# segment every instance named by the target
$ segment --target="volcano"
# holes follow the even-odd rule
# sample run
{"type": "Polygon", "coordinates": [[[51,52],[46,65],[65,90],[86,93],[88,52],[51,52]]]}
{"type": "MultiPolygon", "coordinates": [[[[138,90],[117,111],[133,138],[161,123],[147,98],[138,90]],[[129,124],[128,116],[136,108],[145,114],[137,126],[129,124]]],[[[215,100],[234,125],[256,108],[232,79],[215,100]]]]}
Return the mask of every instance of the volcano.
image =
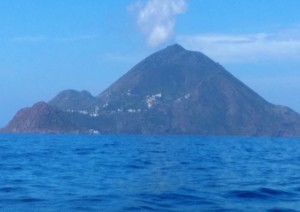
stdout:
{"type": "Polygon", "coordinates": [[[219,64],[200,52],[186,50],[179,45],[175,44],[153,54],[143,60],[105,90],[97,96],[92,96],[88,91],[64,90],[47,103],[39,102],[31,107],[20,110],[2,131],[12,133],[91,133],[114,134],[177,134],[200,135],[235,135],[258,136],[300,136],[300,115],[288,107],[275,105],[268,102],[227,71],[219,64]]]}

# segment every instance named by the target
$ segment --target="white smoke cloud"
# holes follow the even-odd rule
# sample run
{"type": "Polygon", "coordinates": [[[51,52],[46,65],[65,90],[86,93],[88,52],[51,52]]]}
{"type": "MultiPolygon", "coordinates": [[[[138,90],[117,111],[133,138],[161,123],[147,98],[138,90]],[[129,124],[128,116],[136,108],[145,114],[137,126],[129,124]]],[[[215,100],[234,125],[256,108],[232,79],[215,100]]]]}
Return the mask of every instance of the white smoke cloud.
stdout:
{"type": "Polygon", "coordinates": [[[145,3],[137,2],[130,6],[131,11],[133,8],[137,13],[137,24],[141,30],[144,35],[146,36],[148,44],[153,47],[157,46],[164,42],[168,41],[170,39],[174,36],[174,31],[176,23],[176,16],[185,12],[187,7],[186,0],[149,0],[145,3]]]}

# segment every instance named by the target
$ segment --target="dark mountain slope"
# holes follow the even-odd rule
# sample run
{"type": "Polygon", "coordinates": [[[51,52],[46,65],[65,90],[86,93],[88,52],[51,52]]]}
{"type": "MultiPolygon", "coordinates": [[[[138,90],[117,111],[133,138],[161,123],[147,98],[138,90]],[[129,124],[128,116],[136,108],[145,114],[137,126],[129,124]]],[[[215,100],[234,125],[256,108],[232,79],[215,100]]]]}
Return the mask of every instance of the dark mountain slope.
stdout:
{"type": "MultiPolygon", "coordinates": [[[[43,129],[55,132],[76,132],[85,133],[90,132],[111,133],[160,134],[188,134],[211,135],[247,135],[270,136],[300,136],[300,115],[288,108],[281,106],[276,106],[266,101],[219,65],[206,56],[199,52],[189,51],[178,45],[172,45],[150,56],[143,60],[98,96],[94,97],[87,92],[65,91],[56,96],[49,104],[50,112],[47,116],[41,112],[39,118],[33,117],[34,112],[17,114],[13,120],[3,131],[18,132],[34,131],[36,125],[21,127],[20,124],[45,119],[43,129]]],[[[36,111],[35,106],[30,111],[36,111]]]]}
{"type": "MultiPolygon", "coordinates": [[[[138,123],[136,129],[136,133],[153,133],[225,135],[291,135],[300,130],[300,116],[295,112],[287,108],[282,107],[278,107],[269,103],[229,73],[221,66],[199,52],[188,51],[177,45],[172,45],[161,51],[150,56],[131,69],[131,70],[98,96],[100,104],[106,105],[105,111],[112,111],[116,110],[123,111],[142,111],[135,115],[138,123]],[[285,114],[289,114],[289,118],[285,118],[285,114]]],[[[124,123],[127,127],[131,123],[124,123]]],[[[123,131],[121,128],[117,131],[123,131]]],[[[119,124],[123,122],[119,120],[119,124]]]]}
{"type": "Polygon", "coordinates": [[[98,96],[100,101],[119,102],[126,100],[132,101],[134,103],[141,103],[141,106],[145,106],[145,99],[147,95],[164,94],[164,99],[168,100],[172,100],[186,94],[187,91],[194,88],[200,81],[208,78],[215,74],[220,68],[220,66],[201,53],[195,52],[187,51],[178,45],[173,45],[148,57],[133,68],[131,70],[98,96]]]}
{"type": "Polygon", "coordinates": [[[78,111],[85,110],[94,106],[96,102],[96,98],[86,91],[81,91],[81,92],[74,90],[66,90],[61,92],[47,104],[58,107],[64,110],[73,110],[78,111]]]}
{"type": "Polygon", "coordinates": [[[76,123],[72,123],[72,122],[69,116],[59,109],[52,107],[47,104],[43,102],[39,102],[34,105],[30,108],[26,108],[19,110],[13,119],[7,126],[4,131],[15,133],[30,133],[34,132],[45,133],[57,133],[62,132],[62,128],[66,132],[77,132],[77,128],[76,123]]]}

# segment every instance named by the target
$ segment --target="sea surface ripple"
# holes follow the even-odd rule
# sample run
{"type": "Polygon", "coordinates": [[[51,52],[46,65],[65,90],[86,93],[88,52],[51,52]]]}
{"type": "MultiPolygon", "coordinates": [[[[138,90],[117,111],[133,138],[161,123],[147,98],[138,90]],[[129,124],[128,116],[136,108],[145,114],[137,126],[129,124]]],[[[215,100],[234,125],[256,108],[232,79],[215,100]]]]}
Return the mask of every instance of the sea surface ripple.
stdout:
{"type": "Polygon", "coordinates": [[[300,139],[229,137],[166,136],[125,136],[103,135],[96,136],[80,135],[9,135],[1,134],[0,139],[0,211],[275,211],[300,211],[300,139]]]}

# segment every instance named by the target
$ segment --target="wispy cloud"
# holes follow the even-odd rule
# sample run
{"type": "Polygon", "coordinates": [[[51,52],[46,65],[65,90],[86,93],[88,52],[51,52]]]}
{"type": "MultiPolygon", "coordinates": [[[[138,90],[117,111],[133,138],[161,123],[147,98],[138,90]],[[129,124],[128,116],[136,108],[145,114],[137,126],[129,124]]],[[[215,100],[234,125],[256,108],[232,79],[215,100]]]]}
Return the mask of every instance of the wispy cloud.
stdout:
{"type": "Polygon", "coordinates": [[[47,36],[41,35],[32,35],[28,36],[22,36],[14,37],[10,40],[17,42],[41,42],[45,41],[49,39],[47,36]]]}
{"type": "Polygon", "coordinates": [[[58,37],[54,38],[55,41],[64,42],[73,42],[82,41],[94,39],[98,37],[98,35],[96,34],[86,34],[88,35],[83,35],[68,37],[58,37]]]}
{"type": "Polygon", "coordinates": [[[157,46],[166,41],[167,41],[173,37],[176,23],[176,15],[186,12],[187,5],[186,0],[149,0],[144,4],[138,1],[133,4],[129,6],[129,10],[137,12],[137,24],[142,32],[146,37],[148,45],[153,47],[157,46]]]}
{"type": "Polygon", "coordinates": [[[10,41],[17,42],[32,43],[45,42],[49,41],[54,42],[76,42],[94,39],[98,37],[98,35],[94,34],[86,34],[86,35],[68,36],[54,37],[56,36],[39,35],[21,36],[11,38],[10,41]]]}
{"type": "Polygon", "coordinates": [[[249,62],[265,60],[276,60],[299,59],[300,55],[300,26],[291,28],[272,33],[241,34],[209,34],[187,35],[177,37],[177,41],[187,48],[189,49],[201,51],[219,61],[228,63],[249,62]]]}

